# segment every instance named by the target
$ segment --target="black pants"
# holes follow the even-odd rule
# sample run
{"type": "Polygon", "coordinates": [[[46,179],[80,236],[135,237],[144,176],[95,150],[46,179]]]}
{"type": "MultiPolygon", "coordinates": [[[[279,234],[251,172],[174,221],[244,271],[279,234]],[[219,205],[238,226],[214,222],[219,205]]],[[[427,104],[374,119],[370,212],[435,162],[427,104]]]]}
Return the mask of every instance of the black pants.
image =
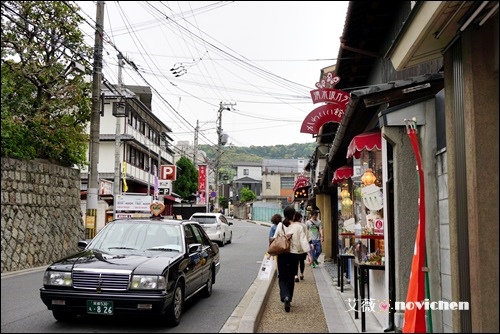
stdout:
{"type": "Polygon", "coordinates": [[[298,254],[299,258],[299,268],[301,275],[303,275],[305,268],[305,261],[307,257],[308,254],[306,253],[300,253],[302,254],[298,254]]]}
{"type": "Polygon", "coordinates": [[[297,275],[298,270],[299,258],[299,254],[291,253],[286,253],[284,254],[278,255],[277,260],[279,279],[280,299],[283,303],[285,297],[288,297],[291,303],[293,297],[295,282],[295,275],[297,275]]]}

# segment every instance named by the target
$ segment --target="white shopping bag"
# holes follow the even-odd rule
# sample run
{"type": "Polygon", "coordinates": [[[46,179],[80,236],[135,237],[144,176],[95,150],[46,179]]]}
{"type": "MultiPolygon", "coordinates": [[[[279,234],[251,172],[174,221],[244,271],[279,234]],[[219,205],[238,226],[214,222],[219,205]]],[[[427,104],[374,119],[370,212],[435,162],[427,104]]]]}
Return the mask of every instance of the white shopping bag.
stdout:
{"type": "Polygon", "coordinates": [[[273,274],[275,263],[275,257],[270,255],[266,253],[264,256],[259,272],[258,277],[261,280],[269,280],[271,277],[272,272],[273,274]]]}

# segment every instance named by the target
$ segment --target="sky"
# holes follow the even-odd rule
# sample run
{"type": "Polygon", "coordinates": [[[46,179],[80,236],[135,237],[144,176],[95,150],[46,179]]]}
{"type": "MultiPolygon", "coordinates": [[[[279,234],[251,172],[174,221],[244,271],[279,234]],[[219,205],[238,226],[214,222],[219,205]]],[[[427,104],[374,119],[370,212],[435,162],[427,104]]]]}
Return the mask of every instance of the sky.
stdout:
{"type": "MultiPolygon", "coordinates": [[[[217,119],[221,102],[224,108],[221,113],[221,128],[228,137],[228,145],[242,147],[284,145],[315,142],[313,134],[300,132],[302,123],[309,113],[319,106],[312,103],[310,91],[315,89],[322,69],[335,65],[349,1],[290,1],[286,2],[268,1],[167,1],[106,1],[104,11],[104,31],[103,76],[109,83],[118,84],[118,52],[128,60],[123,69],[122,76],[124,85],[150,86],[153,93],[151,111],[173,131],[169,135],[175,142],[186,141],[192,145],[198,132],[198,144],[217,145],[217,119]]],[[[85,42],[94,47],[96,1],[76,1],[86,22],[81,27],[85,34],[85,42]]]]}

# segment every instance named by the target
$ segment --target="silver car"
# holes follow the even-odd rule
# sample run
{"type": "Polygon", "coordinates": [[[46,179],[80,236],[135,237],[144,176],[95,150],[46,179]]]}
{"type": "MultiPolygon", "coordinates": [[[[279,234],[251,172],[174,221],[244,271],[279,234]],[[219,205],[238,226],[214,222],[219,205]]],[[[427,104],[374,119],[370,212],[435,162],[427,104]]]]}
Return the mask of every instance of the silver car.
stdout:
{"type": "Polygon", "coordinates": [[[211,240],[218,243],[222,247],[224,247],[226,243],[232,243],[232,230],[231,226],[233,223],[228,221],[225,216],[221,213],[194,213],[190,218],[190,220],[198,222],[204,229],[211,240]]]}

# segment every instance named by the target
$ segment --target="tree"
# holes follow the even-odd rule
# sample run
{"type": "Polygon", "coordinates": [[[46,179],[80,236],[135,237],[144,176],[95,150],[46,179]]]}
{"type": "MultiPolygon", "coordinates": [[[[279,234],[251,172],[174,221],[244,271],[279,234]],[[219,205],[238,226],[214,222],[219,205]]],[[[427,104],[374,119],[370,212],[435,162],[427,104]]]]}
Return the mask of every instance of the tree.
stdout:
{"type": "Polygon", "coordinates": [[[240,193],[240,197],[241,201],[246,202],[250,201],[254,201],[256,198],[256,194],[251,190],[247,187],[245,187],[241,189],[240,193]]]}
{"type": "Polygon", "coordinates": [[[181,157],[176,163],[177,169],[177,177],[173,184],[174,192],[181,196],[183,199],[187,200],[191,198],[198,188],[198,172],[195,166],[189,159],[185,157],[181,157]]]}
{"type": "Polygon", "coordinates": [[[88,143],[87,126],[90,120],[91,110],[91,83],[85,81],[85,74],[73,71],[73,64],[88,64],[87,59],[92,59],[92,48],[85,43],[83,32],[78,28],[83,19],[78,13],[78,7],[70,2],[48,1],[2,1],[1,38],[1,60],[2,82],[1,94],[2,136],[1,150],[2,156],[24,159],[42,158],[67,166],[77,165],[82,168],[87,162],[86,152],[88,143]]]}

